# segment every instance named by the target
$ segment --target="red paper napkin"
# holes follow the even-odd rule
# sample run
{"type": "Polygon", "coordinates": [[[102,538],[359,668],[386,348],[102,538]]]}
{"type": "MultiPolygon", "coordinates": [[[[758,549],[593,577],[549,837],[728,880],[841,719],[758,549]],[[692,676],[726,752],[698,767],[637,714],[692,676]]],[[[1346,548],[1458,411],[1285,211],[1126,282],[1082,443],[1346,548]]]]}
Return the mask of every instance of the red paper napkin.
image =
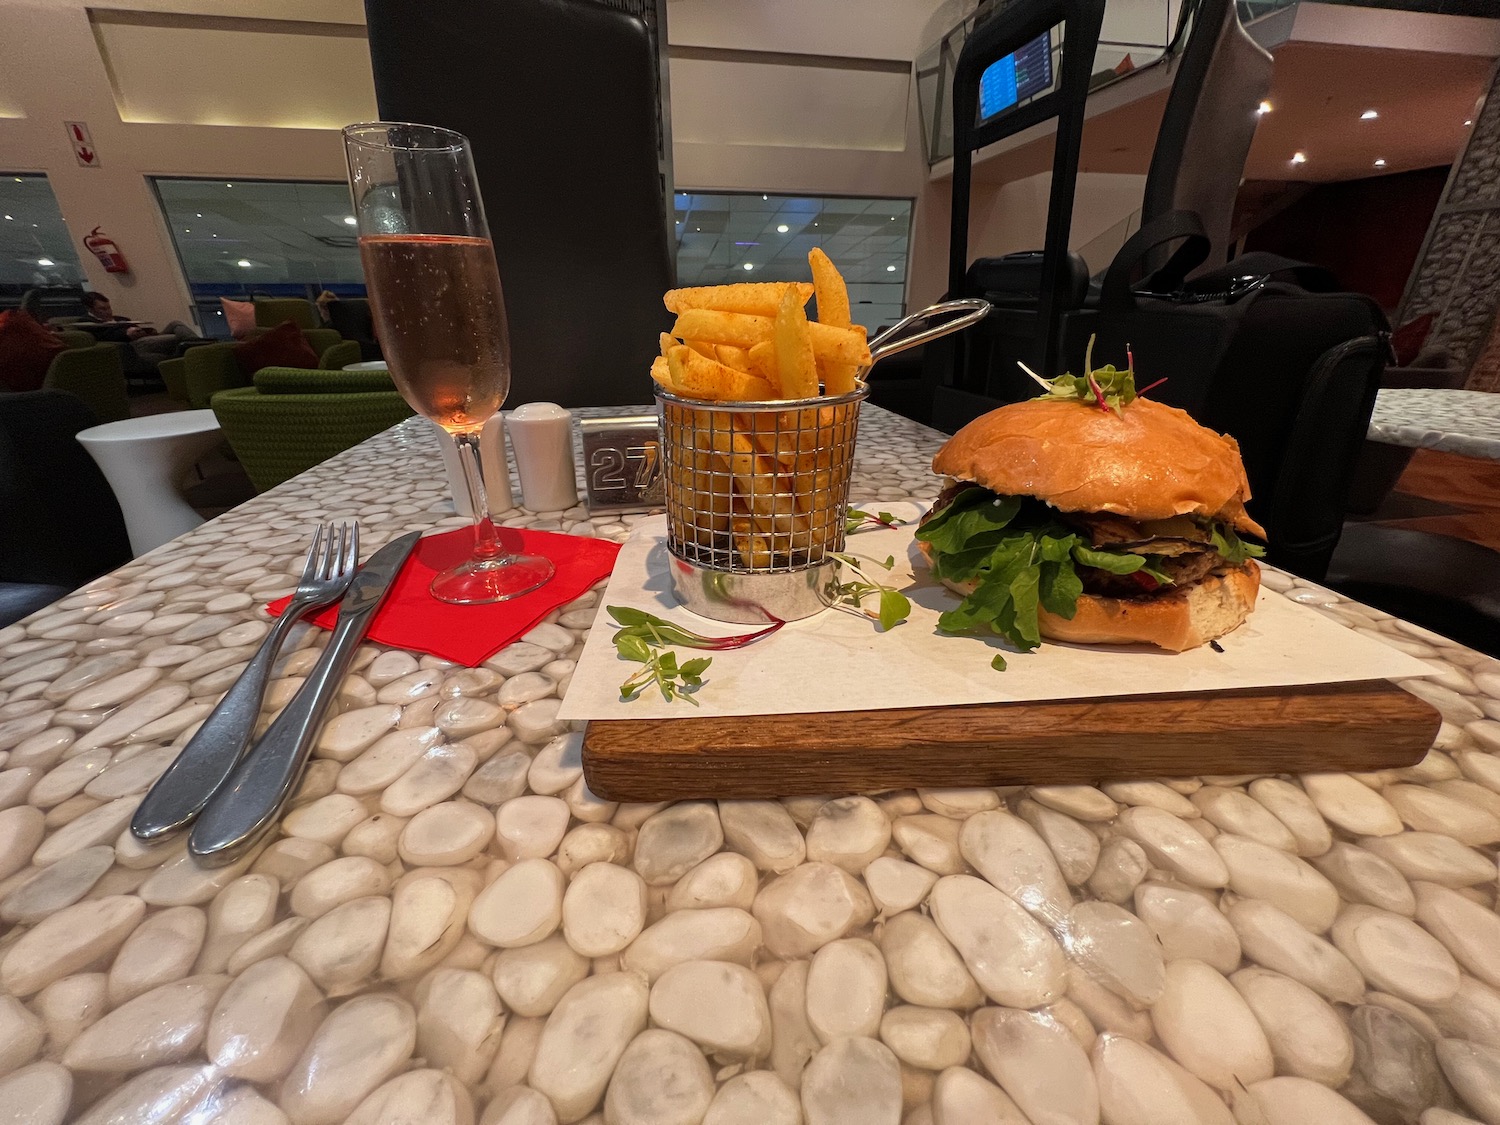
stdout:
{"type": "MultiPolygon", "coordinates": [[[[620,546],[607,540],[525,529],[501,529],[506,538],[519,534],[520,545],[506,544],[511,550],[548,557],[557,569],[553,578],[538,589],[508,601],[476,606],[451,605],[432,598],[429,588],[435,574],[468,558],[473,544],[473,529],[463,528],[420,539],[372,622],[368,637],[387,646],[423,652],[474,667],[532,629],[552,610],[573,600],[611,573],[620,546]]],[[[316,624],[330,630],[338,619],[336,604],[308,617],[316,624]]],[[[267,610],[278,617],[292,599],[288,596],[268,604],[267,610]]]]}

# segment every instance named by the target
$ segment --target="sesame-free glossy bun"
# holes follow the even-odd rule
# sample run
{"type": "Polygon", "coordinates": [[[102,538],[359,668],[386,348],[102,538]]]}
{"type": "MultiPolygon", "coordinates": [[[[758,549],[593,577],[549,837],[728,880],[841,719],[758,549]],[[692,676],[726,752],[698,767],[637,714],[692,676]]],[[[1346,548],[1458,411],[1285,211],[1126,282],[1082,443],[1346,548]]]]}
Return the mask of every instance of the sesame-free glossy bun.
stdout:
{"type": "Polygon", "coordinates": [[[1186,412],[1151,400],[1137,399],[1116,413],[1076,399],[1036,399],[1005,406],[973,420],[950,439],[933,459],[933,472],[981,485],[999,494],[1037,497],[1061,511],[1116,513],[1132,520],[1157,520],[1185,514],[1215,518],[1264,539],[1265,533],[1243,508],[1251,494],[1236,442],[1198,424],[1186,412]]]}

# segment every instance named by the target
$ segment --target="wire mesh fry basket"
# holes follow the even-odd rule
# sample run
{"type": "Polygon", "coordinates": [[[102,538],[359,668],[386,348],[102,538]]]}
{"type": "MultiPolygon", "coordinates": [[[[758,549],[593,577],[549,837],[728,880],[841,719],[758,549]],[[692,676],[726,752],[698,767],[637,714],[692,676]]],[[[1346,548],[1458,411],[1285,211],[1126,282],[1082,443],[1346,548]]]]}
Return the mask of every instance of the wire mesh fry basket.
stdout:
{"type": "MultiPolygon", "coordinates": [[[[831,604],[839,554],[844,549],[849,495],[860,408],[869,393],[866,368],[858,372],[854,390],[841,395],[768,402],[716,402],[687,398],[657,387],[673,590],[684,607],[710,619],[742,623],[793,620],[813,615],[831,604]]],[[[990,310],[986,301],[962,300],[935,305],[909,317],[870,342],[872,361],[975,323],[990,310]],[[958,313],[955,319],[911,333],[912,328],[935,317],[958,313]]]]}

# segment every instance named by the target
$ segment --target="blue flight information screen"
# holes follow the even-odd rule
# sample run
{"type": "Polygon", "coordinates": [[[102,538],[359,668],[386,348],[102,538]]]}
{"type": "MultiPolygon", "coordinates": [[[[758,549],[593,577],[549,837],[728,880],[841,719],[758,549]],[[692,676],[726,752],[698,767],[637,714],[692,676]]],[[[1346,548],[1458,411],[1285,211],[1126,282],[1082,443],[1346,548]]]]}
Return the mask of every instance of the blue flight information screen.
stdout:
{"type": "Polygon", "coordinates": [[[1053,83],[1051,36],[1048,30],[1015,52],[1000,59],[986,68],[980,79],[980,119],[987,119],[1015,106],[1018,102],[1049,89],[1053,83]]]}

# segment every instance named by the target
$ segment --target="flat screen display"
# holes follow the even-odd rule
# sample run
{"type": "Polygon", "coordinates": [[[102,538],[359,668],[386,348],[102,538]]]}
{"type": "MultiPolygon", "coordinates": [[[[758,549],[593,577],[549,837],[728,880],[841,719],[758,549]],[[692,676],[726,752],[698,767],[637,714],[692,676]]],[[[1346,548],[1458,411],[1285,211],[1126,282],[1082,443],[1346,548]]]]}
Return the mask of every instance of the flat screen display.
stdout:
{"type": "Polygon", "coordinates": [[[1017,51],[996,61],[983,72],[980,82],[980,120],[986,120],[1050,88],[1053,83],[1051,32],[1046,31],[1017,51]]]}

